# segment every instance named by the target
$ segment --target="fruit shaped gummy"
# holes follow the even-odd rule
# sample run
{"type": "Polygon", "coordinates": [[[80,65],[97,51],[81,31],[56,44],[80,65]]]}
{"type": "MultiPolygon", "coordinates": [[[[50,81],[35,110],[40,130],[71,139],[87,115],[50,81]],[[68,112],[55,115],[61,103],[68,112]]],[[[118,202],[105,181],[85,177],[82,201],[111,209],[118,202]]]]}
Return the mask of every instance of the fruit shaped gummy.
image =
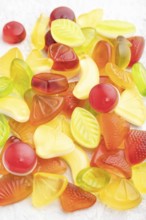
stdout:
{"type": "Polygon", "coordinates": [[[96,85],[91,89],[89,96],[89,102],[92,108],[96,110],[97,112],[101,112],[106,113],[111,111],[115,108],[118,103],[119,99],[119,93],[117,89],[111,84],[105,83],[101,83],[96,85]]]}
{"type": "Polygon", "coordinates": [[[100,129],[99,124],[95,117],[88,111],[82,108],[78,107],[76,107],[72,114],[71,119],[71,131],[74,138],[77,143],[84,147],[93,149],[94,148],[99,144],[100,138],[100,129]]]}
{"type": "Polygon", "coordinates": [[[130,130],[127,139],[126,137],[125,146],[125,152],[127,160],[131,163],[130,164],[134,165],[139,163],[146,159],[146,131],[136,130],[137,129],[133,129],[131,130],[130,130]]]}
{"type": "Polygon", "coordinates": [[[4,147],[3,146],[7,140],[10,134],[10,128],[7,120],[4,115],[0,114],[0,135],[1,133],[0,138],[0,147],[4,147]]]}
{"type": "Polygon", "coordinates": [[[2,157],[3,164],[5,168],[9,173],[20,176],[27,175],[31,173],[35,168],[37,163],[37,158],[34,150],[27,144],[20,141],[20,142],[13,143],[6,147],[2,157]]]}
{"type": "Polygon", "coordinates": [[[113,81],[108,77],[110,76],[100,76],[99,81],[99,83],[106,83],[111,84],[117,88],[119,92],[119,93],[123,92],[123,89],[120,87],[114,84],[113,81]]]}
{"type": "Polygon", "coordinates": [[[142,63],[135,63],[132,67],[132,76],[135,83],[138,89],[142,96],[146,96],[146,69],[143,65],[142,63]]]}
{"type": "Polygon", "coordinates": [[[75,147],[73,151],[71,153],[61,156],[69,166],[71,170],[74,183],[77,184],[76,179],[79,172],[83,169],[89,167],[89,159],[86,152],[80,147],[76,145],[75,146],[75,147]]]}
{"type": "Polygon", "coordinates": [[[10,75],[12,79],[14,85],[16,89],[19,93],[23,96],[26,90],[28,90],[31,86],[31,80],[33,75],[32,71],[26,62],[20,59],[16,58],[12,61],[10,69],[10,75]]]}
{"type": "Polygon", "coordinates": [[[33,98],[36,94],[34,90],[32,89],[30,89],[26,91],[24,95],[24,99],[26,102],[30,110],[31,110],[33,102],[33,98]]]}
{"type": "Polygon", "coordinates": [[[23,57],[21,51],[16,47],[15,47],[11,49],[1,57],[0,58],[0,76],[5,76],[9,77],[10,75],[10,67],[13,60],[14,59],[16,58],[23,59],[23,57]]]}
{"type": "Polygon", "coordinates": [[[32,202],[33,206],[37,207],[41,207],[49,204],[59,197],[63,192],[67,186],[68,181],[67,180],[65,176],[56,174],[47,173],[41,172],[39,172],[34,174],[33,185],[32,202]]]}
{"type": "Polygon", "coordinates": [[[132,167],[132,180],[135,186],[140,193],[144,193],[145,195],[146,191],[146,174],[145,176],[146,170],[146,162],[144,162],[132,167]]]}
{"type": "Polygon", "coordinates": [[[10,119],[9,122],[9,124],[11,128],[12,133],[17,137],[21,139],[21,140],[29,145],[34,148],[33,136],[36,129],[36,127],[32,125],[31,125],[29,121],[28,122],[20,123],[12,119],[10,119]]]}
{"type": "Polygon", "coordinates": [[[87,191],[92,192],[97,192],[104,188],[109,182],[110,180],[110,175],[104,170],[100,168],[93,167],[89,167],[80,171],[77,177],[77,182],[78,186],[82,188],[87,191]]]}
{"type": "Polygon", "coordinates": [[[12,21],[7,23],[6,23],[3,28],[3,40],[8,43],[13,44],[18,43],[24,40],[26,36],[26,31],[23,25],[20,23],[16,21],[12,21]]]}
{"type": "Polygon", "coordinates": [[[32,177],[31,175],[23,176],[16,176],[9,174],[0,178],[0,206],[4,206],[15,203],[24,199],[29,196],[32,192],[32,177]]]}
{"type": "Polygon", "coordinates": [[[30,115],[30,111],[26,103],[22,97],[15,91],[14,92],[5,97],[1,98],[0,99],[0,113],[4,114],[9,117],[10,117],[19,122],[24,122],[28,121],[30,115]]]}
{"type": "Polygon", "coordinates": [[[103,13],[103,9],[97,8],[93,10],[92,10],[87,13],[81,14],[77,19],[77,23],[82,27],[91,27],[95,28],[97,24],[101,19],[102,21],[103,13]]]}
{"type": "Polygon", "coordinates": [[[140,194],[133,184],[131,180],[129,180],[122,178],[117,178],[113,177],[108,185],[106,185],[104,189],[101,191],[100,192],[99,197],[101,201],[109,207],[118,210],[127,210],[135,207],[139,205],[140,204],[142,199],[140,194]]]}
{"type": "Polygon", "coordinates": [[[129,64],[129,68],[130,67],[135,63],[139,61],[142,55],[144,50],[145,42],[144,38],[141,36],[134,36],[129,38],[128,39],[128,40],[131,44],[130,51],[131,49],[131,59],[129,64]]]}
{"type": "Polygon", "coordinates": [[[64,155],[69,153],[73,151],[75,147],[74,143],[73,143],[72,139],[62,132],[61,131],[51,127],[47,125],[40,125],[36,130],[34,134],[34,141],[36,150],[36,154],[40,157],[46,159],[64,155]]]}
{"type": "Polygon", "coordinates": [[[115,109],[115,112],[126,120],[130,123],[137,126],[140,126],[145,122],[146,118],[146,108],[144,105],[143,99],[142,98],[137,89],[137,88],[132,87],[134,88],[127,89],[121,94],[119,102],[115,109]]]}
{"type": "Polygon", "coordinates": [[[58,115],[61,111],[64,105],[64,98],[60,96],[49,96],[35,95],[33,98],[32,103],[30,115],[30,123],[35,126],[38,125],[45,123],[51,120],[58,115]]]}
{"type": "Polygon", "coordinates": [[[116,39],[114,44],[115,44],[114,50],[115,54],[115,64],[119,67],[123,69],[125,69],[128,65],[130,61],[131,57],[131,52],[130,48],[131,44],[130,43],[126,38],[122,36],[118,36],[116,39]]]}
{"type": "Polygon", "coordinates": [[[51,22],[51,33],[54,40],[58,43],[64,44],[69,46],[72,47],[76,47],[82,45],[84,43],[85,39],[84,35],[79,25],[76,23],[68,19],[58,19],[51,22]]]}
{"type": "Polygon", "coordinates": [[[49,22],[49,17],[43,14],[41,14],[37,20],[35,25],[31,34],[31,40],[34,47],[39,50],[43,49],[45,45],[45,36],[49,22]]]}
{"type": "Polygon", "coordinates": [[[134,24],[124,21],[116,20],[102,20],[104,21],[99,21],[96,26],[96,29],[97,33],[103,36],[110,38],[115,38],[119,36],[120,35],[126,36],[133,35],[134,32],[135,34],[136,29],[134,25],[134,24]]]}
{"type": "Polygon", "coordinates": [[[76,98],[81,99],[83,100],[88,98],[89,96],[90,91],[92,88],[94,86],[99,83],[99,73],[98,68],[95,63],[89,56],[85,56],[84,58],[80,60],[81,71],[80,72],[79,80],[75,87],[74,86],[73,94],[76,98]]]}
{"type": "Polygon", "coordinates": [[[3,76],[1,77],[0,78],[0,98],[3,97],[4,97],[11,93],[13,89],[13,84],[11,79],[7,77],[3,76]]]}
{"type": "Polygon", "coordinates": [[[99,122],[101,130],[101,132],[104,138],[106,146],[106,148],[110,150],[119,149],[123,147],[122,145],[126,138],[127,138],[129,130],[130,130],[130,124],[124,119],[120,116],[113,112],[111,113],[104,113],[100,114],[100,118],[99,122]]]}
{"type": "Polygon", "coordinates": [[[89,192],[85,191],[79,187],[73,184],[69,183],[68,184],[66,188],[60,197],[61,206],[65,212],[73,212],[77,210],[81,210],[87,208],[88,208],[95,204],[96,200],[96,197],[92,194],[89,192]]]}
{"type": "Polygon", "coordinates": [[[26,60],[26,62],[30,67],[33,73],[35,74],[43,72],[47,72],[50,71],[51,67],[52,67],[53,63],[52,59],[47,58],[49,57],[44,57],[41,51],[37,50],[38,49],[33,49],[28,56],[26,60]]]}
{"type": "Polygon", "coordinates": [[[42,94],[47,95],[57,94],[67,90],[69,85],[66,77],[58,74],[48,73],[40,73],[38,74],[33,76],[31,83],[32,88],[38,93],[42,94]]]}
{"type": "Polygon", "coordinates": [[[48,51],[48,47],[52,44],[56,43],[56,42],[53,38],[50,30],[46,33],[45,38],[45,47],[44,48],[47,53],[48,51]]]}
{"type": "Polygon", "coordinates": [[[106,170],[112,174],[113,174],[122,178],[131,178],[131,168],[129,164],[126,160],[125,154],[124,150],[113,150],[111,151],[107,150],[104,140],[102,140],[97,148],[94,153],[91,160],[91,166],[95,167],[99,167],[106,170]]]}
{"type": "Polygon", "coordinates": [[[57,158],[43,159],[42,159],[38,157],[37,160],[37,165],[33,172],[33,173],[40,172],[51,173],[62,174],[67,170],[67,166],[65,162],[59,158],[55,157],[57,158]]]}

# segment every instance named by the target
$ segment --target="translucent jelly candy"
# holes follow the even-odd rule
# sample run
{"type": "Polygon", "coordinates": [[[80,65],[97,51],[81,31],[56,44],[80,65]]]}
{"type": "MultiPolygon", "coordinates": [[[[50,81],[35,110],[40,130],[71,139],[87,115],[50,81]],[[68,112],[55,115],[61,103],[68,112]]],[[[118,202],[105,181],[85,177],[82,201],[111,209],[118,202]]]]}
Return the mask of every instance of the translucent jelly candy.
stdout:
{"type": "Polygon", "coordinates": [[[34,147],[33,136],[34,133],[36,129],[37,128],[29,123],[31,122],[20,123],[12,119],[11,118],[9,122],[11,129],[12,133],[22,140],[24,142],[28,144],[32,147],[34,147]]]}
{"type": "Polygon", "coordinates": [[[24,177],[20,177],[11,175],[6,175],[0,178],[0,206],[4,206],[15,203],[24,199],[29,196],[32,192],[32,176],[29,175],[24,177]]]}
{"type": "Polygon", "coordinates": [[[127,159],[132,165],[142,162],[145,158],[146,160],[146,144],[145,146],[146,140],[146,131],[136,130],[131,130],[130,129],[129,134],[125,142],[125,151],[127,159]]]}
{"type": "Polygon", "coordinates": [[[111,84],[102,83],[94,86],[91,90],[89,96],[89,101],[92,108],[94,109],[98,112],[105,112],[103,113],[109,112],[115,108],[118,103],[119,97],[119,95],[117,89],[111,84]]]}
{"type": "Polygon", "coordinates": [[[10,22],[9,22],[6,24],[5,25],[3,28],[3,40],[8,43],[13,44],[18,43],[24,40],[26,36],[26,32],[24,26],[20,23],[16,21],[12,21],[10,22]]]}
{"type": "Polygon", "coordinates": [[[135,85],[134,84],[134,83],[130,72],[127,71],[122,69],[116,65],[112,63],[107,63],[105,70],[107,74],[113,83],[117,86],[118,86],[123,89],[130,88],[135,85]]]}
{"type": "Polygon", "coordinates": [[[104,188],[109,182],[110,180],[110,175],[104,170],[99,168],[91,167],[90,168],[86,168],[80,171],[80,172],[77,177],[77,184],[82,188],[87,191],[92,192],[97,192],[104,188]]]}
{"type": "Polygon", "coordinates": [[[83,169],[89,167],[89,159],[86,153],[82,148],[77,146],[78,145],[75,145],[75,149],[70,153],[62,156],[62,158],[66,161],[70,168],[72,173],[73,179],[75,184],[77,184],[76,179],[79,172],[83,169]]]}
{"type": "Polygon", "coordinates": [[[39,125],[47,122],[51,120],[57,115],[60,113],[63,107],[64,103],[64,98],[60,96],[49,96],[47,97],[39,95],[35,95],[33,98],[31,110],[30,117],[30,123],[33,125],[39,125]]]}
{"type": "Polygon", "coordinates": [[[74,144],[71,138],[70,139],[67,135],[60,131],[47,125],[40,125],[36,130],[34,134],[34,141],[36,149],[36,152],[39,157],[46,159],[55,157],[67,154],[74,150],[74,144]]]}
{"type": "Polygon", "coordinates": [[[146,68],[142,65],[144,64],[139,63],[135,63],[132,67],[132,76],[135,83],[138,89],[142,96],[146,96],[146,68]]]}
{"type": "Polygon", "coordinates": [[[53,39],[50,29],[46,34],[45,37],[45,48],[44,48],[46,52],[48,51],[48,47],[52,44],[57,42],[53,39]]]}
{"type": "Polygon", "coordinates": [[[60,74],[44,73],[40,73],[34,76],[33,77],[31,83],[33,89],[37,92],[42,94],[47,95],[57,94],[62,92],[68,89],[68,82],[65,76],[59,75],[60,74]]]}
{"type": "Polygon", "coordinates": [[[115,64],[121,68],[123,68],[123,69],[127,67],[130,61],[131,57],[131,52],[130,48],[131,44],[130,43],[127,39],[122,36],[118,36],[115,41],[115,64]]]}
{"type": "Polygon", "coordinates": [[[4,145],[10,134],[10,128],[7,120],[4,115],[0,114],[0,147],[2,147],[4,145]]]}
{"type": "Polygon", "coordinates": [[[96,197],[92,194],[88,192],[85,191],[79,187],[74,185],[70,183],[69,183],[66,188],[65,190],[60,197],[61,206],[65,212],[72,212],[74,211],[83,209],[91,207],[96,201],[96,197]]]}
{"type": "Polygon", "coordinates": [[[15,87],[22,96],[23,96],[26,90],[30,88],[31,84],[31,79],[33,75],[31,70],[29,66],[22,60],[17,58],[18,59],[14,59],[12,62],[10,70],[10,75],[13,81],[13,83],[15,87]]]}
{"type": "Polygon", "coordinates": [[[36,74],[38,73],[50,71],[51,67],[52,67],[53,63],[52,59],[51,59],[44,57],[42,53],[40,53],[42,52],[36,49],[35,49],[31,51],[26,60],[26,62],[30,67],[33,73],[36,74]]]}
{"type": "Polygon", "coordinates": [[[30,110],[32,109],[33,102],[33,98],[36,94],[34,90],[30,89],[26,91],[24,95],[24,98],[30,110]]]}
{"type": "Polygon", "coordinates": [[[100,125],[101,131],[105,141],[107,149],[112,150],[120,148],[123,148],[123,146],[121,146],[125,140],[125,139],[128,135],[128,133],[130,129],[130,124],[121,117],[116,114],[117,113],[111,112],[113,113],[102,113],[100,116],[100,125]]]}
{"type": "Polygon", "coordinates": [[[121,95],[120,100],[115,110],[115,112],[126,120],[130,123],[134,124],[132,125],[140,126],[145,122],[146,118],[146,109],[144,105],[143,100],[138,91],[136,88],[132,88],[130,89],[126,89],[121,95]]]}
{"type": "Polygon", "coordinates": [[[125,35],[123,36],[132,35],[134,32],[135,34],[136,29],[134,25],[131,23],[125,21],[115,20],[105,20],[103,21],[99,21],[96,26],[97,33],[106,37],[111,38],[115,38],[119,36],[120,35],[125,35]]]}
{"type": "Polygon", "coordinates": [[[16,58],[23,59],[23,57],[20,50],[17,48],[13,48],[11,49],[1,57],[0,58],[0,75],[3,76],[8,76],[9,78],[10,74],[10,67],[13,60],[14,59],[16,58]]]}
{"type": "Polygon", "coordinates": [[[135,186],[138,190],[138,191],[142,193],[146,193],[146,177],[145,172],[146,174],[146,162],[145,162],[143,163],[142,163],[132,167],[132,180],[135,186]]]}
{"type": "Polygon", "coordinates": [[[90,57],[87,56],[82,59],[81,59],[80,63],[81,69],[80,76],[79,80],[77,84],[74,88],[73,93],[74,96],[79,99],[83,99],[83,100],[88,98],[89,96],[90,91],[92,87],[99,83],[99,72],[97,67],[95,63],[90,57]]]}
{"type": "Polygon", "coordinates": [[[131,49],[131,59],[129,64],[129,68],[130,67],[135,63],[139,61],[143,53],[144,48],[145,44],[145,41],[143,37],[141,36],[133,36],[135,37],[128,38],[128,40],[131,44],[130,51],[131,49]]]}
{"type": "Polygon", "coordinates": [[[141,196],[130,180],[117,178],[113,178],[109,184],[100,192],[100,200],[107,205],[107,206],[117,210],[127,210],[135,207],[139,205],[141,201],[141,196]]]}
{"type": "Polygon", "coordinates": [[[77,19],[77,23],[82,27],[96,27],[97,23],[102,19],[103,15],[103,10],[99,8],[98,8],[96,9],[95,9],[87,13],[81,14],[77,19]]]}
{"type": "Polygon", "coordinates": [[[67,180],[65,176],[55,174],[39,172],[35,174],[34,173],[33,185],[32,202],[33,206],[37,207],[41,207],[45,205],[47,205],[52,202],[56,199],[62,194],[65,189],[67,185],[67,180]]]}
{"type": "Polygon", "coordinates": [[[36,154],[35,153],[33,149],[28,145],[22,142],[18,142],[11,144],[8,146],[7,147],[3,154],[2,160],[5,168],[8,172],[18,176],[27,175],[33,171],[36,166],[37,162],[36,154]]]}
{"type": "Polygon", "coordinates": [[[95,148],[98,144],[100,140],[100,128],[98,123],[95,117],[88,111],[82,108],[78,107],[76,107],[72,114],[71,119],[71,131],[74,138],[81,146],[88,148],[95,148]]]}
{"type": "Polygon", "coordinates": [[[12,80],[10,78],[6,77],[0,77],[0,98],[3,97],[7,96],[8,94],[12,92],[13,86],[12,80]]]}
{"type": "MultiPolygon", "coordinates": [[[[106,83],[111,84],[117,88],[120,93],[123,92],[123,89],[117,85],[115,85],[111,79],[107,76],[100,76],[100,81],[98,82],[102,83],[106,83]]],[[[108,64],[107,63],[107,65],[108,65],[108,64]]]]}
{"type": "Polygon", "coordinates": [[[59,158],[55,157],[57,158],[45,159],[45,160],[38,157],[37,160],[37,165],[33,172],[34,173],[39,172],[54,173],[58,174],[62,174],[67,170],[67,166],[65,162],[59,158]]]}
{"type": "Polygon", "coordinates": [[[67,45],[72,47],[76,47],[82,45],[84,43],[85,39],[84,35],[81,30],[79,26],[79,25],[72,21],[67,19],[59,19],[52,21],[51,26],[51,33],[54,40],[59,43],[67,45]]]}

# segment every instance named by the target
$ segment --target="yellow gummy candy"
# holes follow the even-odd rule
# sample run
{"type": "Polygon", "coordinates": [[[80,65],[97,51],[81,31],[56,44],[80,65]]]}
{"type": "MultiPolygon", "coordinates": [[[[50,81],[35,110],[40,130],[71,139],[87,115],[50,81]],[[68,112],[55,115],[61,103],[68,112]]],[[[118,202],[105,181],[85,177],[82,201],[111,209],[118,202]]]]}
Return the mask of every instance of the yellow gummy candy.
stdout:
{"type": "Polygon", "coordinates": [[[133,167],[132,168],[132,179],[135,186],[141,193],[146,193],[146,162],[139,164],[133,167]]]}

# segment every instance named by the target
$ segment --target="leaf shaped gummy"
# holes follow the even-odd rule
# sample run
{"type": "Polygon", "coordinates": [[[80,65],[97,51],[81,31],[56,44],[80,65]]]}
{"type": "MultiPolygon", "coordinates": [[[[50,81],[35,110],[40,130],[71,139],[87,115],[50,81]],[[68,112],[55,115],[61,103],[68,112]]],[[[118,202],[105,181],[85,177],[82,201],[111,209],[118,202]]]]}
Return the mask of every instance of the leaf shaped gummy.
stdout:
{"type": "Polygon", "coordinates": [[[11,79],[7,77],[2,77],[4,76],[0,77],[0,98],[3,97],[4,97],[11,93],[13,88],[13,84],[11,79]]]}
{"type": "Polygon", "coordinates": [[[142,193],[146,193],[146,174],[145,176],[146,170],[146,162],[144,162],[132,167],[132,180],[134,184],[138,191],[142,193]]]}
{"type": "Polygon", "coordinates": [[[0,114],[0,147],[2,147],[4,145],[8,138],[10,134],[10,128],[7,120],[4,115],[0,114]]]}

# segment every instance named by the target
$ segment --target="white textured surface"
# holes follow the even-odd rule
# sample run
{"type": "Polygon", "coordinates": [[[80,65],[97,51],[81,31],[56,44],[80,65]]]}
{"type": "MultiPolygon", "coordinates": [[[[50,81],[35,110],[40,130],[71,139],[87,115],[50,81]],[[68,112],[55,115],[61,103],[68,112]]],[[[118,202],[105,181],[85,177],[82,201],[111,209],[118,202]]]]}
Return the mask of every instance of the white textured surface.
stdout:
{"type": "MultiPolygon", "coordinates": [[[[30,41],[30,33],[32,28],[35,23],[37,17],[43,12],[49,15],[52,9],[58,6],[64,5],[69,6],[75,11],[76,15],[78,15],[81,13],[86,12],[96,7],[100,7],[104,9],[105,13],[105,18],[126,20],[135,23],[137,30],[137,34],[142,35],[146,38],[146,0],[0,0],[0,25],[1,31],[4,24],[9,21],[16,20],[22,22],[26,28],[27,34],[27,39],[22,43],[17,46],[21,49],[25,56],[28,54],[31,48],[30,41]]],[[[74,213],[68,214],[64,214],[61,209],[57,201],[51,205],[44,208],[38,209],[33,208],[31,204],[31,198],[25,200],[16,204],[5,207],[0,207],[0,220],[12,220],[16,219],[23,220],[33,220],[31,219],[40,220],[146,220],[146,195],[144,198],[142,202],[138,208],[132,210],[121,212],[110,209],[98,202],[92,207],[84,211],[79,211],[74,213]]],[[[4,53],[9,49],[10,49],[10,45],[6,44],[2,41],[0,35],[0,56],[4,53]]],[[[146,67],[146,50],[143,56],[142,61],[146,67]]]]}

